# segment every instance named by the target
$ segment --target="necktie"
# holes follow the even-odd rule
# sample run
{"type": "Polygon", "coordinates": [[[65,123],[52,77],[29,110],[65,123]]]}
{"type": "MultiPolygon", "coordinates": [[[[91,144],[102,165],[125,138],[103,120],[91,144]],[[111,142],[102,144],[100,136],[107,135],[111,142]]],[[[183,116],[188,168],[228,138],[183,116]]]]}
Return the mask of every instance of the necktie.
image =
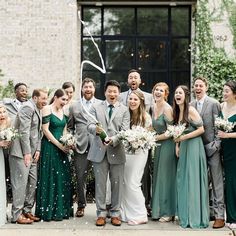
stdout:
{"type": "Polygon", "coordinates": [[[109,111],[108,116],[109,114],[109,120],[111,118],[113,111],[114,106],[111,104],[107,107],[109,107],[109,111]]]}
{"type": "Polygon", "coordinates": [[[202,108],[202,104],[199,100],[197,103],[197,109],[199,113],[201,112],[202,108]]]}

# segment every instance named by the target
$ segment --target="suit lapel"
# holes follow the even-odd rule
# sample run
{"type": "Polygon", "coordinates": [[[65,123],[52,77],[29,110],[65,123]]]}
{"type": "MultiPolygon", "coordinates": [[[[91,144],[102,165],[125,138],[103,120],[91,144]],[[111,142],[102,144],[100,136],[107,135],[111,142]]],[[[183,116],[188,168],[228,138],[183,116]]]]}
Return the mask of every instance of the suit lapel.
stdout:
{"type": "Polygon", "coordinates": [[[204,114],[204,113],[207,108],[209,101],[208,102],[208,98],[207,96],[204,100],[201,112],[200,114],[202,114],[200,115],[204,114]]]}
{"type": "Polygon", "coordinates": [[[112,115],[109,121],[109,122],[113,122],[112,121],[116,115],[119,109],[120,103],[118,103],[113,109],[112,115]]]}
{"type": "Polygon", "coordinates": [[[109,118],[107,110],[107,106],[106,99],[103,103],[103,107],[102,111],[104,114],[105,120],[108,125],[109,122],[109,118]]]}

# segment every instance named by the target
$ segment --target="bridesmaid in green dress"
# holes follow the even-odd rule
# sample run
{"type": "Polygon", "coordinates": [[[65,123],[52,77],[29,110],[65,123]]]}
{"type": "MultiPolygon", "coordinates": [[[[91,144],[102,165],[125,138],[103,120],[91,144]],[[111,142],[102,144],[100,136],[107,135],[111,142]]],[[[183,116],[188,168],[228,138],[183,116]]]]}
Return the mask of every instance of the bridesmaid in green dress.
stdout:
{"type": "Polygon", "coordinates": [[[59,141],[60,138],[66,130],[66,125],[67,121],[63,111],[63,108],[67,101],[67,96],[63,89],[57,89],[49,106],[45,106],[43,109],[43,130],[44,136],[42,140],[41,153],[39,163],[38,182],[36,200],[36,215],[45,221],[49,221],[53,220],[58,221],[68,218],[73,215],[72,206],[71,178],[70,171],[70,164],[67,155],[68,147],[62,145],[59,141]]]}
{"type": "MultiPolygon", "coordinates": [[[[227,218],[226,221],[228,226],[232,229],[236,229],[236,125],[232,132],[227,133],[219,130],[218,135],[222,140],[223,158],[225,177],[226,213],[227,218]]],[[[225,83],[223,90],[223,97],[224,101],[221,105],[222,110],[221,117],[231,122],[236,122],[236,81],[229,81],[225,83]]]]}
{"type": "Polygon", "coordinates": [[[167,84],[163,82],[160,82],[155,85],[153,89],[153,96],[155,101],[153,119],[153,127],[157,133],[156,137],[159,145],[155,150],[154,165],[153,181],[152,200],[152,219],[155,220],[159,219],[159,222],[168,222],[172,220],[175,215],[176,211],[176,173],[177,159],[175,155],[175,144],[173,139],[166,137],[164,133],[165,133],[168,124],[173,124],[173,111],[170,105],[166,101],[169,94],[169,88],[167,84]]]}
{"type": "Polygon", "coordinates": [[[183,135],[176,139],[176,154],[179,158],[177,168],[177,209],[180,225],[184,228],[188,227],[195,228],[204,228],[208,227],[209,223],[208,187],[207,168],[206,157],[201,135],[204,132],[203,123],[200,116],[195,108],[189,105],[189,101],[190,93],[187,87],[183,85],[181,85],[176,88],[174,96],[173,109],[174,124],[186,124],[186,129],[183,135]]]}

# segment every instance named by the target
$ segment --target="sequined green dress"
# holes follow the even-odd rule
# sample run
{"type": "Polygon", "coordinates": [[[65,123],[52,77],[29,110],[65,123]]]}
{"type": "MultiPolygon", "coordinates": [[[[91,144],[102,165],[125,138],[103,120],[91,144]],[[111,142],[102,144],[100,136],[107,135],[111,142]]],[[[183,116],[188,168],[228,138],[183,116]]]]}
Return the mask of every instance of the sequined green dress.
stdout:
{"type": "MultiPolygon", "coordinates": [[[[73,215],[72,204],[71,179],[70,168],[70,164],[67,155],[63,152],[57,147],[53,144],[44,136],[42,140],[40,160],[39,161],[38,178],[38,182],[36,198],[36,215],[46,222],[52,220],[59,221],[68,218],[73,215]]],[[[64,128],[66,124],[67,120],[65,115],[61,121],[58,117],[51,113],[50,115],[43,117],[43,124],[50,122],[49,123],[49,130],[58,141],[63,133],[64,128]]]]}
{"type": "MultiPolygon", "coordinates": [[[[226,222],[229,223],[236,223],[236,138],[228,138],[226,139],[222,139],[223,162],[224,166],[225,178],[225,190],[226,210],[226,222]]],[[[228,121],[232,122],[236,122],[236,114],[229,117],[228,121]]],[[[236,127],[234,127],[233,132],[236,132],[236,127]]],[[[222,119],[223,118],[223,114],[221,114],[222,119]]]]}

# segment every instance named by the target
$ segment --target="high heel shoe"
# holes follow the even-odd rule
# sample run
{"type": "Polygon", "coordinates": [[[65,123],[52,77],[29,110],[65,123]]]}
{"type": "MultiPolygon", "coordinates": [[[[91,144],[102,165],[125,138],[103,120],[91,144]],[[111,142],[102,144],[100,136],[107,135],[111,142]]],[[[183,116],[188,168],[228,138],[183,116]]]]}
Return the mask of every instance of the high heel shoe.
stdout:
{"type": "Polygon", "coordinates": [[[159,222],[163,223],[168,222],[174,221],[175,217],[174,216],[170,216],[168,217],[161,217],[159,220],[159,222]]]}

